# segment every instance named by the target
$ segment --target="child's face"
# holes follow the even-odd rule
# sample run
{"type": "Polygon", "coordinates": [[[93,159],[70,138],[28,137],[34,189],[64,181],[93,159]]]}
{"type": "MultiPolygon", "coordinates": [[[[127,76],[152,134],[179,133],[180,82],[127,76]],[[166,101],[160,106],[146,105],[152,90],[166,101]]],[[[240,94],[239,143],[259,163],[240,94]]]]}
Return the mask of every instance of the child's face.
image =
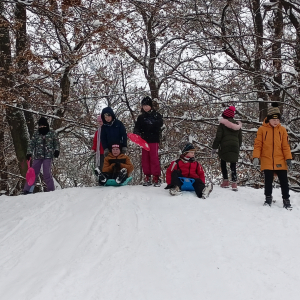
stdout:
{"type": "Polygon", "coordinates": [[[278,119],[270,119],[269,122],[271,126],[275,128],[280,122],[280,120],[278,119]]]}
{"type": "Polygon", "coordinates": [[[112,152],[113,156],[117,157],[120,153],[120,149],[118,148],[112,148],[112,152]]]}
{"type": "Polygon", "coordinates": [[[190,151],[186,153],[185,156],[185,157],[189,157],[190,158],[194,157],[195,153],[195,151],[190,151]]]}
{"type": "Polygon", "coordinates": [[[147,105],[143,105],[142,107],[145,112],[147,112],[151,110],[151,106],[147,105]]]}
{"type": "Polygon", "coordinates": [[[112,116],[110,115],[105,114],[105,118],[106,122],[110,123],[112,120],[112,116]]]}

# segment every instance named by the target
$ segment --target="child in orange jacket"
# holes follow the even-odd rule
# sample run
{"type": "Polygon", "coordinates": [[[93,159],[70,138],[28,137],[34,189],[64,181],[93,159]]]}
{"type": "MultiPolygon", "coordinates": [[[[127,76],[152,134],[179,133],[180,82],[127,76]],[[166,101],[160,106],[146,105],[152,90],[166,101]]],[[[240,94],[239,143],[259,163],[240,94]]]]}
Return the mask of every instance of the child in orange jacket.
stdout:
{"type": "Polygon", "coordinates": [[[292,167],[292,157],[288,139],[288,135],[286,130],[280,123],[281,114],[277,103],[273,101],[272,106],[268,110],[268,114],[264,121],[262,126],[258,130],[254,145],[253,158],[253,164],[256,168],[259,164],[259,158],[261,163],[261,170],[264,171],[265,181],[265,197],[266,197],[264,205],[268,205],[271,206],[272,202],[272,186],[274,173],[276,173],[280,182],[283,201],[283,207],[287,209],[292,209],[290,202],[289,188],[287,174],[287,169],[292,167]]]}

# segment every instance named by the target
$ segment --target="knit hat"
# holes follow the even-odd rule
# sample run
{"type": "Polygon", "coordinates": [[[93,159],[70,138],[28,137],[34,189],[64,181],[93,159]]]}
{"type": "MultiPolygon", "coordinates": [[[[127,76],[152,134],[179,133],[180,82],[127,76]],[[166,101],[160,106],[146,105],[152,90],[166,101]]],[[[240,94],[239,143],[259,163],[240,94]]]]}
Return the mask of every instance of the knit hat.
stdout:
{"type": "Polygon", "coordinates": [[[98,115],[97,118],[97,122],[102,122],[102,120],[101,115],[98,115]]]}
{"type": "Polygon", "coordinates": [[[278,103],[276,102],[272,102],[271,104],[272,106],[268,108],[267,119],[266,121],[268,122],[271,119],[279,119],[280,121],[281,116],[280,109],[279,111],[278,103]]]}
{"type": "Polygon", "coordinates": [[[112,151],[112,148],[119,148],[121,151],[121,145],[118,143],[113,143],[110,148],[110,151],[112,151]]]}
{"type": "Polygon", "coordinates": [[[195,151],[195,148],[192,143],[188,143],[183,147],[182,151],[182,155],[183,154],[190,151],[195,151]]]}
{"type": "Polygon", "coordinates": [[[234,106],[230,106],[228,109],[224,110],[224,111],[222,115],[222,117],[226,119],[231,118],[235,117],[234,116],[234,113],[236,109],[235,108],[234,106]]]}
{"type": "Polygon", "coordinates": [[[143,98],[142,102],[141,100],[141,105],[144,106],[145,105],[149,105],[152,109],[153,105],[152,100],[149,96],[145,96],[147,97],[143,98]]]}

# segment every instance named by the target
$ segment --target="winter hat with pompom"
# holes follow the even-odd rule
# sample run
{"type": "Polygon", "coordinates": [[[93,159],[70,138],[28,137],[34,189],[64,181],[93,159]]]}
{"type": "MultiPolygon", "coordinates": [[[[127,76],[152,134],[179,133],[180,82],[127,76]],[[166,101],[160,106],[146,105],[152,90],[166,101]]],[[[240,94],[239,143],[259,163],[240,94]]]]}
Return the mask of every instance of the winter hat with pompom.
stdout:
{"type": "Polygon", "coordinates": [[[222,117],[226,119],[231,118],[233,118],[235,113],[235,109],[236,110],[234,106],[230,106],[228,109],[224,110],[223,115],[222,113],[222,117]]]}
{"type": "Polygon", "coordinates": [[[268,108],[267,120],[265,121],[268,123],[270,119],[279,119],[280,121],[281,116],[280,109],[279,111],[278,103],[276,102],[272,102],[271,105],[272,106],[268,108]]]}

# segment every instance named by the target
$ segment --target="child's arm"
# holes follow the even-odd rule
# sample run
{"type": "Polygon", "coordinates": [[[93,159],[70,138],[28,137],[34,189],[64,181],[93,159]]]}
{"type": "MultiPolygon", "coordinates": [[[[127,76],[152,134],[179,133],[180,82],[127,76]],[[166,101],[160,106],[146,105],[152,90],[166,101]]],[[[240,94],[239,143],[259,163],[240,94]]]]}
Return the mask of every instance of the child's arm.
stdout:
{"type": "Polygon", "coordinates": [[[199,176],[203,183],[205,184],[205,176],[203,168],[201,164],[199,162],[198,164],[197,170],[196,172],[199,176]]]}
{"type": "Polygon", "coordinates": [[[292,156],[289,143],[288,136],[286,129],[284,127],[283,136],[282,143],[282,147],[284,158],[285,160],[292,159],[292,156]]]}
{"type": "Polygon", "coordinates": [[[135,124],[135,126],[133,132],[135,134],[140,135],[142,134],[141,130],[142,132],[141,123],[141,116],[138,116],[137,120],[135,124]]]}
{"type": "Polygon", "coordinates": [[[107,140],[105,127],[103,125],[102,128],[100,138],[104,151],[106,149],[108,149],[108,145],[107,140]]]}
{"type": "Polygon", "coordinates": [[[113,172],[113,168],[115,165],[115,163],[110,164],[112,163],[110,163],[110,159],[109,157],[105,157],[103,166],[102,171],[102,172],[107,173],[111,173],[113,172]]]}
{"type": "Polygon", "coordinates": [[[96,151],[97,149],[96,150],[97,146],[97,135],[98,131],[96,131],[94,136],[93,141],[92,150],[96,151]]]}
{"type": "Polygon", "coordinates": [[[175,161],[171,162],[171,163],[166,172],[166,182],[167,184],[171,184],[171,175],[173,171],[173,170],[177,170],[177,165],[176,161],[175,161]]]}
{"type": "Polygon", "coordinates": [[[120,166],[122,168],[126,168],[127,170],[128,176],[134,169],[134,167],[129,157],[127,155],[126,157],[126,161],[125,163],[121,163],[120,166]]]}
{"type": "Polygon", "coordinates": [[[122,147],[127,147],[127,136],[126,129],[123,123],[121,122],[120,128],[120,132],[122,139],[122,147]]]}
{"type": "Polygon", "coordinates": [[[219,125],[217,129],[217,131],[215,139],[212,146],[213,149],[218,149],[222,139],[223,135],[223,130],[221,125],[219,125]]]}
{"type": "Polygon", "coordinates": [[[257,132],[257,135],[254,143],[253,158],[260,158],[263,145],[263,132],[262,127],[260,127],[257,132]]]}

